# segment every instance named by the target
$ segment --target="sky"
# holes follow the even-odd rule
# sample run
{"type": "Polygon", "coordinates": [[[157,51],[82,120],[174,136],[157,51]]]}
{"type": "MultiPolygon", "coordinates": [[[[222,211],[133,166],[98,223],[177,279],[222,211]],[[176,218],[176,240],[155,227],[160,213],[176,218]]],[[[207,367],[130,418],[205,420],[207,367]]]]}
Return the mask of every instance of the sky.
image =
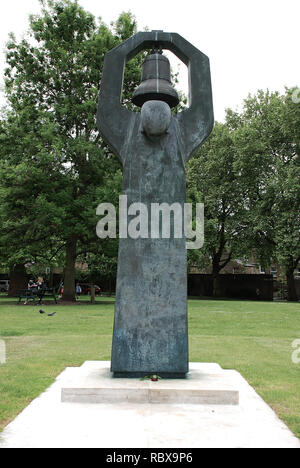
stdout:
{"type": "MultiPolygon", "coordinates": [[[[177,32],[210,58],[215,114],[216,121],[224,121],[225,108],[240,109],[243,101],[249,93],[253,94],[259,89],[284,92],[284,87],[300,86],[300,0],[153,0],[149,1],[133,0],[79,0],[79,4],[109,25],[111,21],[115,21],[122,11],[131,11],[136,17],[139,31],[147,28],[169,32],[177,32]]],[[[41,8],[39,0],[1,0],[0,7],[0,76],[2,81],[5,59],[4,51],[9,32],[14,32],[18,39],[28,30],[28,15],[39,13],[41,8]]],[[[180,67],[180,82],[178,86],[187,94],[187,68],[176,59],[171,62],[175,71],[180,67]]],[[[3,94],[0,98],[0,105],[4,105],[3,94]]]]}

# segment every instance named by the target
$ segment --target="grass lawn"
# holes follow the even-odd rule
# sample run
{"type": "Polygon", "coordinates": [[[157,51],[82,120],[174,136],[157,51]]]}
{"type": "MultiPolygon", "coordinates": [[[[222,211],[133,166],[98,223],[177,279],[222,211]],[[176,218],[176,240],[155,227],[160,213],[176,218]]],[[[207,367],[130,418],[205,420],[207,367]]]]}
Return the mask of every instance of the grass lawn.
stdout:
{"type": "MultiPolygon", "coordinates": [[[[292,343],[295,339],[300,339],[300,304],[238,301],[189,300],[189,323],[190,361],[201,362],[217,362],[224,368],[238,370],[300,439],[300,364],[293,364],[291,358],[293,350],[292,343]]],[[[50,317],[38,314],[40,307],[17,305],[15,300],[0,297],[0,337],[6,344],[7,363],[0,366],[0,431],[24,408],[53,382],[56,376],[68,366],[80,366],[85,360],[110,360],[114,306],[112,298],[98,298],[96,305],[80,303],[74,306],[52,305],[42,307],[48,313],[56,310],[57,315],[50,317]]]]}

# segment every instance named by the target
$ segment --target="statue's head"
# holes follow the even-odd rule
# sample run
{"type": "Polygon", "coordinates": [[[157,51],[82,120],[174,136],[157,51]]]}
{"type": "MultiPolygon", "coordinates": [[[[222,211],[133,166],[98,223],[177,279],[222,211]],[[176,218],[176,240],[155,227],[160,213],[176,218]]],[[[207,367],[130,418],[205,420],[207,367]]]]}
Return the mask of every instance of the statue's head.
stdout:
{"type": "Polygon", "coordinates": [[[171,111],[170,106],[166,103],[162,101],[155,100],[151,100],[144,103],[141,109],[141,121],[143,132],[148,136],[160,136],[166,133],[170,125],[171,119],[171,111]]]}

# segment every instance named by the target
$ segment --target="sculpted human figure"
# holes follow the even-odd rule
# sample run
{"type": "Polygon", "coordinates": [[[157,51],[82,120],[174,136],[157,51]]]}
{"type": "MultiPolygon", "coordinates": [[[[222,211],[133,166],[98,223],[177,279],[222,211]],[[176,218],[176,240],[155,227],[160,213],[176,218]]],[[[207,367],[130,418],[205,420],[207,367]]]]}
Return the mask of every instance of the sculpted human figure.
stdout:
{"type": "MultiPolygon", "coordinates": [[[[191,155],[209,136],[214,124],[209,59],[178,34],[153,31],[139,33],[108,53],[105,58],[99,101],[97,120],[99,129],[103,137],[121,161],[123,168],[123,195],[127,196],[128,206],[143,202],[150,214],[152,204],[179,204],[183,209],[186,199],[185,166],[191,155]],[[141,51],[154,47],[170,50],[187,65],[189,72],[189,108],[172,117],[170,106],[174,96],[164,98],[164,90],[160,89],[161,83],[157,75],[157,94],[148,95],[140,102],[141,112],[132,112],[121,105],[122,88],[125,63],[141,51]]],[[[170,239],[160,235],[151,237],[151,220],[148,227],[148,235],[134,239],[129,237],[120,239],[114,328],[111,369],[115,377],[139,376],[157,374],[167,377],[184,377],[189,370],[187,312],[187,260],[185,235],[177,238],[172,229],[170,239]]],[[[137,101],[147,95],[142,92],[137,101]]],[[[128,224],[132,218],[128,215],[128,224]]]]}

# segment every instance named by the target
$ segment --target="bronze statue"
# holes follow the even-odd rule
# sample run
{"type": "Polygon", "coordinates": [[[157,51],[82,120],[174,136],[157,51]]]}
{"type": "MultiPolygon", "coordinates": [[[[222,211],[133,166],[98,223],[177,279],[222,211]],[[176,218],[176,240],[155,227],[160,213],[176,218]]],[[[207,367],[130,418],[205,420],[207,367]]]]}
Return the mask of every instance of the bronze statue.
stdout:
{"type": "MultiPolygon", "coordinates": [[[[177,204],[183,208],[186,198],[185,175],[185,165],[194,151],[204,142],[211,132],[214,122],[209,60],[205,55],[177,34],[154,31],[138,33],[106,55],[102,77],[97,120],[100,133],[123,164],[123,195],[127,196],[128,205],[143,203],[151,211],[152,204],[177,204]],[[151,55],[146,59],[143,69],[142,84],[134,94],[132,102],[141,107],[141,112],[132,112],[121,105],[122,87],[125,63],[141,51],[153,48],[151,55]],[[179,103],[176,91],[171,87],[168,60],[161,53],[162,49],[171,50],[189,69],[189,108],[172,117],[170,109],[179,103]]],[[[187,260],[185,235],[176,236],[172,228],[170,238],[162,238],[161,231],[154,236],[150,221],[147,236],[120,238],[114,330],[111,369],[115,377],[135,377],[154,374],[167,377],[185,377],[189,369],[187,316],[187,260]]],[[[171,225],[175,222],[171,216],[171,225]]],[[[127,222],[131,219],[129,214],[127,222]]]]}

